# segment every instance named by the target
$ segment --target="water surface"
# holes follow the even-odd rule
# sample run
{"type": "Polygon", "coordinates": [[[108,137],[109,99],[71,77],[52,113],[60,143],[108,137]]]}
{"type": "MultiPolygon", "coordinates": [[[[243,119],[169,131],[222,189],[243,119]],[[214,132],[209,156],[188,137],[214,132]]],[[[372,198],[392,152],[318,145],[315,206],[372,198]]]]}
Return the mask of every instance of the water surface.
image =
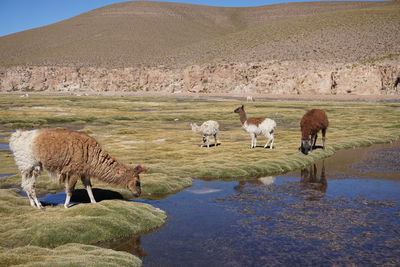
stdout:
{"type": "Polygon", "coordinates": [[[9,144],[4,143],[0,143],[0,149],[9,149],[9,144]]]}
{"type": "Polygon", "coordinates": [[[298,171],[275,177],[264,177],[258,180],[227,182],[221,181],[211,182],[196,180],[191,188],[162,200],[147,202],[166,211],[169,217],[166,223],[161,229],[143,235],[126,238],[105,244],[105,246],[130,252],[142,258],[144,266],[283,266],[291,265],[304,266],[348,266],[353,264],[359,266],[400,265],[400,180],[399,169],[400,155],[399,142],[391,145],[376,145],[371,147],[342,151],[331,157],[298,171]]]}

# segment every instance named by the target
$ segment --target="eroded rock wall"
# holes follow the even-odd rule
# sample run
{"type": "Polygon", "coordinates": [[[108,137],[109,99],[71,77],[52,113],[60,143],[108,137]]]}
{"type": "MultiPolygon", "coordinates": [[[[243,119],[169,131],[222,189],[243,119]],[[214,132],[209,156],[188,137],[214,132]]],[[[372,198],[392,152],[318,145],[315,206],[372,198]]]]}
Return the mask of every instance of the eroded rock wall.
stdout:
{"type": "Polygon", "coordinates": [[[198,93],[275,94],[300,94],[343,95],[347,94],[364,95],[400,95],[400,65],[392,64],[340,66],[322,65],[306,67],[292,62],[265,62],[263,63],[241,63],[198,65],[190,66],[182,69],[154,68],[123,68],[119,69],[62,67],[27,67],[23,66],[4,68],[0,68],[0,91],[49,91],[72,92],[103,92],[110,91],[133,92],[198,93]]]}

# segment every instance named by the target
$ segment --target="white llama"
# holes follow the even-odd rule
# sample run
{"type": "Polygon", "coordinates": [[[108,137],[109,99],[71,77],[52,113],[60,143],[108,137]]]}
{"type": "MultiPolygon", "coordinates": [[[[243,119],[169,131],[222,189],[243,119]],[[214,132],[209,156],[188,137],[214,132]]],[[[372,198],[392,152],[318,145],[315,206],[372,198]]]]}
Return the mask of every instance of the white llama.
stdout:
{"type": "Polygon", "coordinates": [[[209,146],[209,138],[210,136],[214,136],[215,144],[216,147],[219,143],[218,140],[217,135],[219,131],[219,126],[218,122],[211,120],[205,122],[200,126],[199,126],[195,123],[190,123],[191,128],[194,133],[198,133],[202,136],[202,140],[203,142],[201,146],[202,148],[205,144],[208,148],[209,146]]]}

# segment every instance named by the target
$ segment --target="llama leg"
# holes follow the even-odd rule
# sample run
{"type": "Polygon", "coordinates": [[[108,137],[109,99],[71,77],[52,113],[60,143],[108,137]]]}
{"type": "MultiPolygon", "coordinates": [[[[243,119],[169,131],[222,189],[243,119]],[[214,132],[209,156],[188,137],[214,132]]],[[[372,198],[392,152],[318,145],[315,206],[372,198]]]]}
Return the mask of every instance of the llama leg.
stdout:
{"type": "Polygon", "coordinates": [[[27,194],[29,200],[32,207],[35,207],[36,205],[30,193],[32,190],[34,182],[32,180],[28,173],[28,172],[23,171],[25,172],[21,172],[22,179],[21,184],[21,186],[23,189],[27,194]]]}
{"type": "Polygon", "coordinates": [[[92,189],[90,185],[86,186],[86,189],[88,193],[89,197],[91,201],[91,203],[96,203],[96,201],[93,194],[92,189]]]}
{"type": "Polygon", "coordinates": [[[325,141],[326,129],[322,129],[322,137],[323,149],[325,149],[325,141]]]}
{"type": "Polygon", "coordinates": [[[76,179],[73,178],[75,177],[68,177],[65,182],[66,198],[64,205],[65,208],[68,208],[69,206],[69,205],[73,190],[74,190],[76,183],[76,179]]]}
{"type": "Polygon", "coordinates": [[[82,183],[83,183],[85,187],[91,202],[92,203],[97,203],[94,197],[92,190],[92,186],[90,181],[91,180],[84,177],[82,178],[80,179],[82,179],[82,183]]]}
{"type": "Polygon", "coordinates": [[[274,134],[271,134],[271,140],[270,149],[273,149],[274,138],[274,134]]]}
{"type": "Polygon", "coordinates": [[[267,141],[264,147],[265,148],[267,148],[269,143],[271,140],[271,136],[269,135],[265,135],[267,139],[267,141]]]}
{"type": "Polygon", "coordinates": [[[254,133],[250,133],[251,139],[251,148],[255,148],[257,143],[257,135],[254,133]]]}
{"type": "Polygon", "coordinates": [[[217,134],[214,134],[215,145],[216,147],[218,143],[217,134]]]}
{"type": "Polygon", "coordinates": [[[32,169],[22,172],[22,182],[21,186],[26,192],[28,196],[30,203],[31,206],[35,207],[35,206],[40,209],[44,209],[40,202],[37,198],[35,190],[36,179],[40,172],[40,167],[33,167],[32,169]]]}
{"type": "Polygon", "coordinates": [[[316,133],[314,139],[313,144],[313,148],[315,148],[318,135],[316,133]]]}
{"type": "Polygon", "coordinates": [[[309,141],[310,149],[310,153],[313,149],[313,147],[315,135],[311,135],[310,142],[309,141]]]}
{"type": "Polygon", "coordinates": [[[206,143],[208,149],[209,147],[209,136],[206,136],[206,143]]]}
{"type": "Polygon", "coordinates": [[[206,145],[207,139],[205,135],[202,135],[202,143],[201,147],[204,147],[206,145]]]}

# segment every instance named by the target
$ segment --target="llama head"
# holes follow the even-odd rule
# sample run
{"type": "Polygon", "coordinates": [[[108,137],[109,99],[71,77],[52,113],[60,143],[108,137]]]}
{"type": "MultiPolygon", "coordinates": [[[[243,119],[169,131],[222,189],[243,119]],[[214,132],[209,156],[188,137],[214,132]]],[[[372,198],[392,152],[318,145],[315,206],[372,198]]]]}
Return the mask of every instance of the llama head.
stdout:
{"type": "Polygon", "coordinates": [[[200,131],[200,127],[195,123],[190,123],[191,130],[195,133],[198,133],[200,131]]]}
{"type": "Polygon", "coordinates": [[[302,139],[301,141],[301,145],[300,150],[303,154],[308,155],[308,154],[311,149],[311,139],[302,139]]]}
{"type": "Polygon", "coordinates": [[[132,175],[130,179],[128,180],[127,185],[127,186],[134,196],[135,197],[139,197],[141,193],[141,185],[140,178],[139,174],[143,172],[147,172],[146,168],[145,170],[141,165],[139,165],[132,169],[129,169],[132,171],[132,175]]]}
{"type": "Polygon", "coordinates": [[[242,105],[242,106],[235,109],[234,112],[235,113],[239,113],[243,111],[244,111],[244,105],[242,105]]]}

